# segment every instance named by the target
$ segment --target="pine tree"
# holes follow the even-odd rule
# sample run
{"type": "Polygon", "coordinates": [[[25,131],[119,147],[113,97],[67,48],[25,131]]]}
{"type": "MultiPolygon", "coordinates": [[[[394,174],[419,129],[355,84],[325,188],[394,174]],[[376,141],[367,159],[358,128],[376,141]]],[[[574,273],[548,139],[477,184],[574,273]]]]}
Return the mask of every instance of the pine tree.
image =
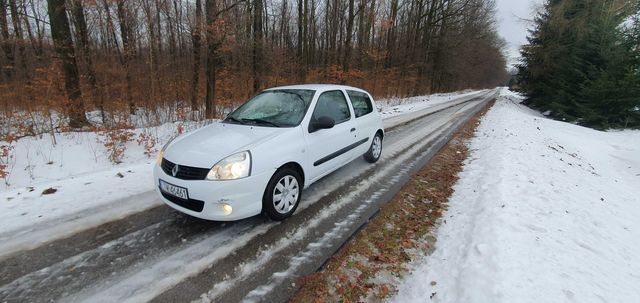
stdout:
{"type": "Polygon", "coordinates": [[[640,127],[633,116],[638,114],[634,109],[638,94],[638,64],[634,63],[632,43],[628,43],[620,26],[628,17],[632,1],[598,0],[550,0],[545,3],[544,10],[535,18],[536,26],[528,38],[529,44],[522,48],[523,62],[518,66],[520,90],[528,96],[526,104],[545,111],[555,118],[601,129],[616,127],[640,127]]]}
{"type": "Polygon", "coordinates": [[[637,91],[638,87],[634,84],[632,54],[623,34],[619,29],[619,25],[624,21],[625,14],[617,13],[612,4],[604,9],[594,9],[590,12],[592,21],[588,24],[590,34],[581,45],[579,61],[585,74],[585,78],[581,88],[577,93],[576,97],[586,105],[587,110],[583,115],[583,124],[590,125],[600,128],[621,127],[627,126],[633,108],[633,104],[638,95],[637,91]]]}

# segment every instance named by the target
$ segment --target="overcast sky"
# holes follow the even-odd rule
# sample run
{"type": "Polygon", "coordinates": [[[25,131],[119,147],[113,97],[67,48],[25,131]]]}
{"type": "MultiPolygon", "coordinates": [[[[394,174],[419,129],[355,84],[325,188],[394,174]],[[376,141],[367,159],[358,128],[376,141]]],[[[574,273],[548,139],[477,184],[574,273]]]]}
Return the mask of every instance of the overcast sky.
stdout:
{"type": "Polygon", "coordinates": [[[507,42],[507,52],[509,65],[514,64],[519,56],[519,50],[520,46],[526,43],[527,30],[532,24],[526,21],[533,19],[536,9],[544,0],[496,0],[497,8],[498,12],[497,16],[498,20],[498,32],[507,42]]]}

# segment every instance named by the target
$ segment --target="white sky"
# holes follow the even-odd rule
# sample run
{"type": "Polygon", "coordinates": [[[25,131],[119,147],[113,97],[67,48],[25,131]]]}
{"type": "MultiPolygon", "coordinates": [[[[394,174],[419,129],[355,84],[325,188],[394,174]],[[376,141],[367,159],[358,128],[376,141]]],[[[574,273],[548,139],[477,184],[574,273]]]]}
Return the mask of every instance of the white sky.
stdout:
{"type": "Polygon", "coordinates": [[[519,56],[519,50],[520,46],[526,43],[527,30],[532,24],[526,20],[532,20],[536,11],[536,7],[541,4],[544,0],[496,0],[498,25],[498,33],[507,41],[507,49],[505,50],[509,65],[516,63],[519,56]]]}

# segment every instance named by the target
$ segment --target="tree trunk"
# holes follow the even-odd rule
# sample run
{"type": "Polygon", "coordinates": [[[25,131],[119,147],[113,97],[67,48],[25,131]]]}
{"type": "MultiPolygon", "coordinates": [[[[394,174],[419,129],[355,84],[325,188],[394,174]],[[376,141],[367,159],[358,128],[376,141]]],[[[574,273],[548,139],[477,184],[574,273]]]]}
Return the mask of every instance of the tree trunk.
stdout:
{"type": "Polygon", "coordinates": [[[217,15],[217,7],[216,0],[205,0],[206,26],[207,51],[206,66],[206,85],[205,108],[205,119],[214,119],[216,112],[215,106],[216,80],[216,66],[218,63],[218,54],[219,42],[216,36],[216,25],[215,23],[217,15]]]}
{"type": "Polygon", "coordinates": [[[69,126],[73,128],[79,128],[88,124],[85,114],[84,106],[80,89],[77,65],[75,59],[72,38],[64,0],[47,0],[51,31],[54,44],[54,48],[61,60],[64,74],[66,92],[70,102],[68,104],[69,122],[69,126]]]}
{"type": "Polygon", "coordinates": [[[331,21],[330,23],[331,25],[329,36],[330,42],[329,46],[330,56],[329,62],[332,64],[339,65],[339,57],[337,53],[337,40],[339,29],[339,14],[340,10],[339,5],[339,0],[332,0],[331,21]]]}
{"type": "Polygon", "coordinates": [[[297,55],[299,64],[298,69],[298,78],[300,82],[304,82],[306,75],[306,58],[305,53],[306,27],[306,8],[307,0],[298,0],[298,30],[297,37],[298,35],[297,51],[297,55]]]}
{"type": "Polygon", "coordinates": [[[0,35],[2,49],[4,53],[7,63],[2,68],[7,79],[9,80],[12,78],[14,70],[14,57],[11,42],[11,38],[9,32],[7,21],[7,9],[6,0],[0,0],[0,35]]]}
{"type": "Polygon", "coordinates": [[[148,77],[150,85],[150,90],[148,96],[147,103],[150,104],[155,103],[157,95],[157,84],[159,67],[158,62],[158,42],[157,44],[158,30],[160,25],[155,23],[155,18],[156,16],[152,10],[151,4],[147,1],[143,1],[143,8],[145,16],[146,25],[146,29],[148,33],[148,43],[149,47],[148,54],[150,72],[148,73],[148,77]]]}
{"type": "Polygon", "coordinates": [[[9,6],[11,14],[14,29],[15,41],[17,45],[17,50],[16,54],[20,62],[21,69],[24,76],[28,81],[29,77],[27,67],[27,62],[25,50],[25,41],[23,35],[21,20],[17,7],[16,0],[9,0],[9,6]]]}
{"type": "Polygon", "coordinates": [[[198,88],[200,72],[201,52],[201,44],[202,22],[202,5],[201,0],[196,0],[195,23],[193,27],[192,33],[193,53],[193,68],[192,72],[191,93],[191,107],[194,111],[198,109],[198,104],[197,100],[198,94],[198,88]]]}
{"type": "Polygon", "coordinates": [[[44,25],[41,25],[42,22],[35,5],[35,1],[31,1],[30,6],[35,18],[35,22],[37,37],[37,42],[38,44],[37,48],[40,52],[36,54],[41,58],[43,57],[43,50],[44,52],[43,42],[45,33],[44,25]]]}
{"type": "Polygon", "coordinates": [[[135,104],[132,97],[132,81],[130,64],[133,53],[132,45],[133,41],[131,41],[130,21],[127,9],[125,7],[125,0],[119,0],[117,3],[117,13],[120,26],[120,31],[123,47],[123,55],[121,59],[121,62],[125,70],[126,92],[126,98],[130,113],[135,114],[135,104]]]}
{"type": "Polygon", "coordinates": [[[263,27],[262,23],[263,5],[262,0],[253,0],[253,10],[254,14],[253,19],[253,47],[252,51],[253,79],[253,89],[254,93],[259,91],[261,86],[261,82],[263,62],[263,27]]]}
{"type": "Polygon", "coordinates": [[[114,47],[120,56],[119,48],[119,44],[116,31],[112,20],[110,8],[108,1],[109,0],[103,0],[103,5],[105,12],[106,16],[107,30],[106,28],[107,35],[105,36],[109,36],[109,34],[114,47]]]}
{"type": "Polygon", "coordinates": [[[27,34],[29,38],[30,43],[34,53],[39,61],[42,60],[42,49],[38,49],[38,42],[36,38],[33,33],[31,25],[28,18],[29,16],[27,12],[27,8],[25,3],[22,3],[22,18],[24,22],[26,29],[27,34]]]}
{"type": "Polygon", "coordinates": [[[358,68],[362,68],[363,63],[363,59],[366,47],[365,36],[368,30],[365,26],[365,18],[368,16],[365,13],[366,4],[365,6],[365,0],[360,0],[358,6],[358,10],[359,14],[358,19],[357,45],[356,50],[356,57],[357,55],[356,62],[358,68]]]}
{"type": "Polygon", "coordinates": [[[391,66],[394,61],[394,57],[396,42],[396,32],[397,30],[396,21],[398,14],[398,0],[392,0],[391,5],[391,16],[390,20],[391,24],[387,32],[386,50],[387,54],[386,67],[391,66]]]}
{"type": "Polygon", "coordinates": [[[349,70],[351,50],[352,36],[353,29],[355,17],[354,6],[354,0],[349,0],[348,9],[348,16],[346,33],[344,53],[343,67],[343,71],[347,72],[349,70]]]}
{"type": "Polygon", "coordinates": [[[101,114],[102,122],[105,122],[104,104],[103,99],[98,87],[92,58],[91,57],[91,51],[88,38],[88,32],[85,18],[84,9],[82,5],[82,0],[73,0],[71,10],[76,30],[76,34],[78,46],[81,51],[81,57],[86,65],[86,76],[92,91],[93,99],[101,114]]]}
{"type": "Polygon", "coordinates": [[[160,16],[161,6],[161,4],[159,0],[155,0],[155,9],[156,29],[156,40],[157,48],[156,46],[157,51],[156,60],[160,58],[160,57],[163,52],[162,42],[163,38],[163,31],[162,24],[160,16]]]}
{"type": "Polygon", "coordinates": [[[317,33],[316,26],[316,18],[315,14],[316,6],[316,0],[309,0],[311,1],[309,10],[308,15],[309,13],[309,19],[308,26],[309,28],[307,42],[307,46],[308,50],[307,55],[307,62],[309,62],[311,66],[315,66],[317,61],[316,52],[316,43],[317,39],[316,34],[317,33]]]}
{"type": "Polygon", "coordinates": [[[309,12],[308,1],[310,0],[303,0],[303,34],[302,38],[303,38],[302,44],[303,56],[304,67],[303,71],[306,76],[306,66],[309,62],[309,55],[308,57],[309,51],[309,12]]]}

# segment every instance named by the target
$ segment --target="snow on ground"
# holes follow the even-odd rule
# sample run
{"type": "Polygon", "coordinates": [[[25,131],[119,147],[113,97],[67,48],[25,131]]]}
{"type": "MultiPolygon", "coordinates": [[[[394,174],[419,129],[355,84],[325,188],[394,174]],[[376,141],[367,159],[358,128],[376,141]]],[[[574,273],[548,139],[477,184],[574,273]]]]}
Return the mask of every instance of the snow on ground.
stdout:
{"type": "Polygon", "coordinates": [[[442,94],[437,94],[404,98],[393,98],[378,100],[376,100],[376,104],[383,119],[405,114],[405,113],[418,111],[424,109],[448,102],[454,99],[465,97],[478,93],[478,91],[464,90],[466,91],[442,94]]]}
{"type": "Polygon", "coordinates": [[[433,254],[414,264],[413,272],[404,279],[393,302],[637,302],[640,297],[640,150],[640,131],[620,131],[602,132],[566,123],[547,119],[519,104],[519,96],[503,90],[501,98],[482,120],[474,139],[470,143],[471,154],[465,165],[438,230],[436,248],[433,254]]]}
{"type": "MultiPolygon", "coordinates": [[[[54,138],[49,134],[25,137],[11,143],[13,158],[8,161],[9,177],[0,180],[0,239],[4,239],[2,233],[13,231],[39,223],[69,216],[101,206],[107,205],[134,195],[138,195],[153,190],[153,183],[150,177],[155,160],[155,153],[174,135],[179,126],[188,131],[204,125],[203,123],[185,122],[163,124],[157,127],[141,128],[133,130],[133,141],[128,142],[121,163],[115,164],[109,161],[105,147],[100,141],[105,138],[94,132],[71,132],[55,134],[55,146],[52,142],[54,138]],[[134,140],[143,132],[157,141],[150,158],[144,154],[144,148],[134,140]],[[51,194],[42,194],[49,188],[56,190],[51,194]]],[[[381,108],[383,117],[388,118],[436,106],[456,98],[478,93],[465,91],[448,94],[378,100],[377,105],[381,108]]],[[[124,212],[137,208],[124,208],[124,212]]],[[[0,145],[7,145],[7,142],[0,141],[0,145]]]]}
{"type": "MultiPolygon", "coordinates": [[[[177,124],[168,123],[158,127],[133,130],[136,135],[144,132],[152,134],[158,142],[153,150],[153,154],[149,157],[144,154],[144,148],[134,141],[126,143],[126,151],[120,164],[114,164],[108,160],[104,145],[97,142],[99,135],[93,132],[75,132],[56,134],[57,145],[53,145],[50,135],[26,137],[12,143],[14,160],[10,165],[11,170],[4,186],[5,190],[0,191],[0,219],[3,223],[0,229],[0,233],[15,230],[52,219],[66,216],[152,190],[153,183],[150,177],[155,159],[155,153],[175,132],[177,124]],[[51,189],[56,191],[47,195],[43,192],[51,189]]],[[[192,123],[182,127],[195,128],[196,124],[192,123]]]]}

